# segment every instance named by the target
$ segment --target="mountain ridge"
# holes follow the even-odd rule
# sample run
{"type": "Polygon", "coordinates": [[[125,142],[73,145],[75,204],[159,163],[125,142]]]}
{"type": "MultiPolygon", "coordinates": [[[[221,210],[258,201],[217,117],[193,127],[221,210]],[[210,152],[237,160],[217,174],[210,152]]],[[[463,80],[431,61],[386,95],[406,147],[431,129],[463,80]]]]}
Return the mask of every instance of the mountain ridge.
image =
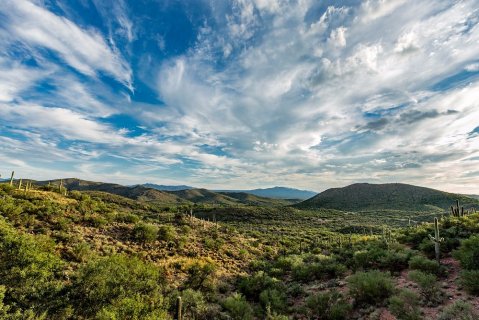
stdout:
{"type": "Polygon", "coordinates": [[[317,209],[321,208],[348,211],[362,211],[383,209],[390,210],[402,210],[429,211],[433,209],[440,209],[447,210],[457,199],[466,207],[479,204],[479,200],[468,197],[464,195],[445,192],[434,189],[412,185],[399,183],[379,184],[358,183],[339,188],[331,188],[324,191],[311,198],[292,206],[301,209],[317,209]]]}
{"type": "MultiPolygon", "coordinates": [[[[294,199],[305,200],[312,197],[318,193],[313,191],[307,190],[303,190],[294,188],[286,187],[275,186],[275,187],[266,188],[248,189],[215,189],[210,191],[222,193],[246,193],[262,197],[270,198],[275,199],[294,199]]],[[[176,191],[196,189],[205,189],[203,188],[199,188],[186,185],[161,185],[150,183],[146,183],[141,185],[152,188],[162,191],[176,191]]]]}

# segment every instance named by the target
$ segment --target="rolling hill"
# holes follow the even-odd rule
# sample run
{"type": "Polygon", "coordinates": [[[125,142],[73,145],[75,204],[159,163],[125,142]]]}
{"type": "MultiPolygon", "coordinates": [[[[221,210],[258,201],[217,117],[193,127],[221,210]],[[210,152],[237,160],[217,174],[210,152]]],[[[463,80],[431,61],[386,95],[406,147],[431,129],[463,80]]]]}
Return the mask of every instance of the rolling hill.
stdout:
{"type": "MultiPolygon", "coordinates": [[[[233,190],[229,189],[221,190],[213,190],[209,192],[213,192],[225,194],[231,196],[231,194],[248,194],[264,198],[279,199],[292,200],[287,203],[298,202],[294,199],[305,200],[312,197],[318,193],[312,191],[295,189],[296,188],[278,187],[274,187],[270,188],[260,189],[244,190],[233,190]]],[[[173,191],[195,190],[206,189],[199,188],[195,188],[190,186],[184,185],[161,185],[149,183],[142,184],[142,186],[168,192],[173,191]]],[[[255,199],[252,201],[256,201],[259,199],[255,199]]],[[[184,194],[188,194],[187,192],[184,194]]]]}
{"type": "MultiPolygon", "coordinates": [[[[135,200],[151,202],[159,202],[163,204],[188,204],[189,202],[173,194],[142,186],[138,186],[130,187],[117,184],[87,181],[74,178],[67,179],[63,179],[63,184],[68,190],[89,191],[100,191],[118,195],[135,200]]],[[[49,183],[59,186],[60,180],[55,180],[36,182],[40,185],[45,185],[49,183]]]]}
{"type": "Polygon", "coordinates": [[[260,197],[242,192],[215,192],[205,189],[187,189],[185,190],[173,191],[169,192],[188,201],[198,204],[206,204],[226,206],[251,205],[272,206],[279,206],[291,204],[295,202],[281,199],[275,199],[260,197]]]}
{"type": "Polygon", "coordinates": [[[377,184],[359,183],[340,188],[335,188],[329,189],[309,199],[295,205],[294,206],[301,209],[317,209],[321,208],[334,209],[346,211],[387,210],[399,210],[428,211],[436,209],[448,209],[458,199],[462,205],[466,208],[473,206],[479,206],[479,200],[462,195],[443,192],[433,189],[405,184],[377,184]]]}
{"type": "MultiPolygon", "coordinates": [[[[153,202],[166,205],[201,204],[227,206],[250,205],[275,206],[290,205],[298,201],[291,201],[279,199],[273,199],[262,197],[240,192],[224,193],[215,192],[205,189],[184,189],[173,191],[162,191],[155,188],[149,188],[144,185],[126,186],[110,183],[95,182],[72,178],[67,179],[63,179],[63,184],[68,190],[89,191],[95,191],[104,192],[135,200],[147,202],[153,202]]],[[[55,185],[60,185],[60,180],[54,180],[35,182],[39,185],[46,185],[49,183],[55,185]]]]}

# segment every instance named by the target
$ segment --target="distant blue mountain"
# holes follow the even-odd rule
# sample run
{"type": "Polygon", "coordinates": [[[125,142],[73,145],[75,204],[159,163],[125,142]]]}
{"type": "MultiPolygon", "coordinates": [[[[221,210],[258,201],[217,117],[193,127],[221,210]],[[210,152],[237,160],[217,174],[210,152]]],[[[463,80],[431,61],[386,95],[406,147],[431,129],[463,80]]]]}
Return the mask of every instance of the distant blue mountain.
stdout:
{"type": "Polygon", "coordinates": [[[315,196],[317,192],[305,190],[301,190],[293,188],[283,187],[279,187],[274,187],[261,189],[245,190],[216,190],[214,191],[229,192],[242,192],[252,194],[257,196],[270,198],[281,199],[296,199],[305,200],[315,196]]]}
{"type": "Polygon", "coordinates": [[[299,199],[303,200],[308,199],[317,195],[317,192],[306,190],[301,190],[293,188],[281,187],[271,187],[273,188],[256,189],[248,191],[243,191],[258,196],[273,198],[286,199],[299,199]]]}
{"type": "MultiPolygon", "coordinates": [[[[214,192],[222,192],[226,193],[230,192],[241,192],[250,194],[262,197],[278,199],[294,199],[305,200],[317,195],[317,192],[310,191],[284,187],[274,187],[270,188],[248,190],[211,190],[214,192]]],[[[195,189],[195,187],[184,185],[177,185],[173,186],[169,185],[159,185],[150,183],[146,183],[142,185],[142,186],[159,190],[164,191],[173,191],[188,190],[195,189]]]]}
{"type": "Polygon", "coordinates": [[[144,187],[156,189],[162,191],[174,191],[187,190],[194,189],[194,187],[183,185],[177,185],[173,186],[165,185],[159,185],[150,183],[146,183],[142,185],[144,186],[144,187]]]}

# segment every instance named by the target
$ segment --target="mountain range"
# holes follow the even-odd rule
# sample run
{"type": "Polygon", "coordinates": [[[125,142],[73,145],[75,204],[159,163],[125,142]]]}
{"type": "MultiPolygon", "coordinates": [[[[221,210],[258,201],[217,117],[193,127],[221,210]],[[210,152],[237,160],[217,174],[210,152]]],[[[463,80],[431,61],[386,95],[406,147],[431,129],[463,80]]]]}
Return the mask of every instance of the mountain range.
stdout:
{"type": "MultiPolygon", "coordinates": [[[[129,186],[125,186],[117,184],[87,181],[74,178],[62,179],[64,185],[68,190],[87,191],[97,191],[109,193],[136,200],[148,202],[153,202],[165,205],[180,205],[203,204],[226,206],[249,205],[272,206],[279,206],[290,205],[299,202],[300,200],[275,199],[258,196],[241,192],[216,192],[205,189],[187,189],[168,191],[164,191],[142,185],[129,186]]],[[[57,180],[39,181],[34,183],[38,185],[45,185],[50,184],[59,185],[61,180],[57,180]]]]}
{"type": "MultiPolygon", "coordinates": [[[[96,192],[104,192],[143,202],[151,202],[163,205],[216,205],[226,207],[250,205],[259,206],[292,206],[298,209],[314,210],[319,209],[334,209],[344,211],[399,210],[419,211],[446,210],[457,200],[467,209],[474,206],[479,208],[479,199],[465,195],[449,193],[433,189],[400,183],[388,184],[379,184],[359,183],[340,188],[332,188],[317,194],[313,192],[282,187],[248,190],[210,190],[185,186],[160,186],[151,184],[127,186],[112,183],[94,182],[72,178],[62,180],[64,186],[69,190],[96,192]],[[309,195],[314,196],[302,201],[300,197],[304,198],[309,195]],[[162,187],[170,190],[158,190],[162,187]]],[[[60,179],[45,181],[34,181],[38,185],[60,185],[60,179]]]]}
{"type": "MultiPolygon", "coordinates": [[[[274,187],[261,189],[243,190],[238,189],[236,190],[213,190],[214,192],[227,193],[245,193],[255,195],[260,197],[264,197],[278,199],[294,199],[305,200],[315,196],[317,192],[306,190],[301,190],[293,188],[283,187],[279,187],[278,186],[274,187]]],[[[156,189],[162,191],[178,191],[183,190],[200,189],[191,186],[183,185],[176,186],[166,185],[160,185],[149,183],[145,183],[143,186],[156,189]]]]}

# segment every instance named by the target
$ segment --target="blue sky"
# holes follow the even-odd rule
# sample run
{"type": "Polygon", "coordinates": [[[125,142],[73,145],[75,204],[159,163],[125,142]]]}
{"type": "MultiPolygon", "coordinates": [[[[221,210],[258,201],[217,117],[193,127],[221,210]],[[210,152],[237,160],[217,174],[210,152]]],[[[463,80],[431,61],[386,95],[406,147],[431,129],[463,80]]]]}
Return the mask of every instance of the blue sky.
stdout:
{"type": "Polygon", "coordinates": [[[356,182],[404,182],[464,193],[479,193],[479,1],[403,0],[334,1],[298,0],[199,0],[195,1],[107,0],[3,0],[0,9],[0,155],[3,177],[14,169],[20,176],[40,179],[72,177],[129,184],[148,182],[167,184],[186,184],[211,188],[247,188],[283,185],[319,191],[356,182]]]}

